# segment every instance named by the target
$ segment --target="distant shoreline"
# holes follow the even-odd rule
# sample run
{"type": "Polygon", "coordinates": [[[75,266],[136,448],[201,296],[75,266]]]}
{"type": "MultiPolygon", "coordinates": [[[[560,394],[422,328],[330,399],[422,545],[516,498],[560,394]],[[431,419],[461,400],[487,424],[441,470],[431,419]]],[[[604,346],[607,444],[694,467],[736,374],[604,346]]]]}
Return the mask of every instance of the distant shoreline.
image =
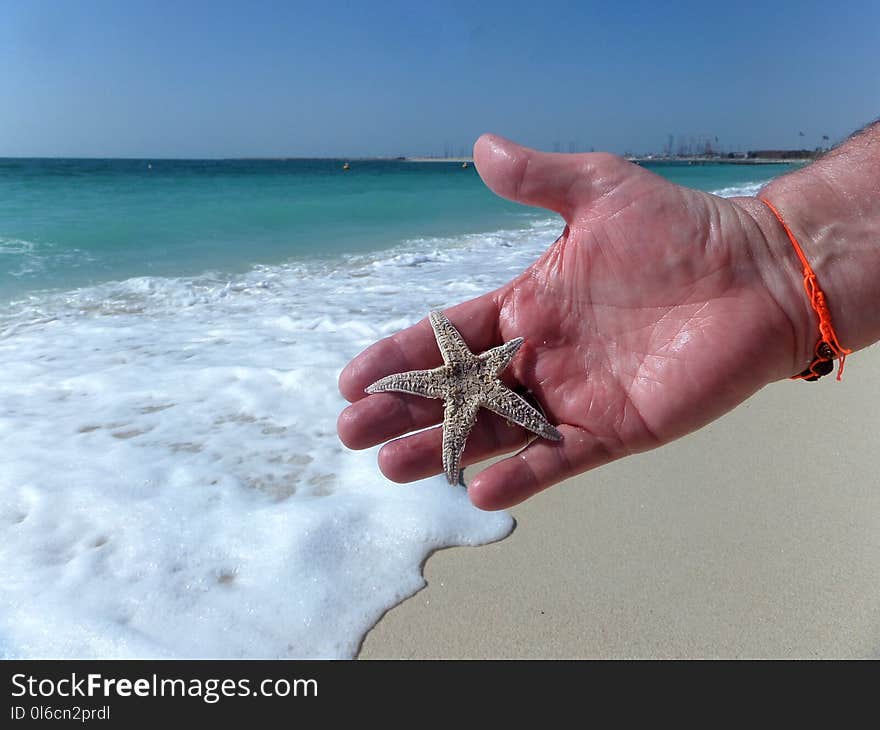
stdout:
{"type": "Polygon", "coordinates": [[[411,162],[416,162],[420,163],[425,162],[448,163],[473,163],[473,157],[406,157],[404,158],[396,158],[400,161],[411,162]]]}
{"type": "Polygon", "coordinates": [[[756,157],[752,158],[738,157],[734,158],[693,156],[689,157],[634,156],[626,156],[625,159],[636,164],[649,163],[671,163],[684,165],[707,164],[759,165],[776,164],[805,164],[811,162],[813,158],[772,158],[756,157]]]}
{"type": "MultiPolygon", "coordinates": [[[[809,158],[803,158],[735,157],[737,158],[699,156],[673,157],[642,155],[625,156],[625,159],[636,164],[649,163],[668,163],[686,165],[721,164],[744,165],[792,164],[805,164],[813,160],[809,158]]],[[[405,157],[395,159],[402,162],[429,163],[473,163],[473,157],[405,157]]]]}

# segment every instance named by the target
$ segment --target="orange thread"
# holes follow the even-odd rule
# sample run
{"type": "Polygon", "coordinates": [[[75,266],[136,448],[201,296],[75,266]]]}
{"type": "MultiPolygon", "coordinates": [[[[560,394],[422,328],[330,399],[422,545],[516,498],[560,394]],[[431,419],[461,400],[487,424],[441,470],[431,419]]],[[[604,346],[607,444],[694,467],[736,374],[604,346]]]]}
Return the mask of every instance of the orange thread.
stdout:
{"type": "Polygon", "coordinates": [[[817,364],[831,361],[835,358],[839,358],[839,365],[837,380],[841,381],[846,357],[852,350],[845,348],[840,344],[832,324],[826,296],[820,287],[817,278],[794,235],[776,208],[766,199],[758,197],[773,213],[783,227],[799,258],[803,268],[805,290],[812,307],[818,316],[821,339],[816,346],[814,359],[806,370],[790,379],[816,379],[825,373],[816,373],[815,368],[817,364]]]}

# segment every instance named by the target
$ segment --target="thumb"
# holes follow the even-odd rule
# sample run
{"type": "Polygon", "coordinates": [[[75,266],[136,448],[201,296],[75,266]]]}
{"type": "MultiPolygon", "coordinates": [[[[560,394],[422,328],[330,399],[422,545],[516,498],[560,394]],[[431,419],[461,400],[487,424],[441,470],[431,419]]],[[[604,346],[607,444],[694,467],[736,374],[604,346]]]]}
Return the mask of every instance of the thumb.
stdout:
{"type": "Polygon", "coordinates": [[[496,135],[484,134],[477,141],[474,148],[475,166],[486,185],[500,196],[528,205],[541,207],[556,211],[569,220],[576,206],[587,205],[601,193],[601,189],[614,184],[607,176],[599,173],[602,167],[617,167],[618,157],[604,153],[572,154],[546,153],[524,147],[496,135]]]}

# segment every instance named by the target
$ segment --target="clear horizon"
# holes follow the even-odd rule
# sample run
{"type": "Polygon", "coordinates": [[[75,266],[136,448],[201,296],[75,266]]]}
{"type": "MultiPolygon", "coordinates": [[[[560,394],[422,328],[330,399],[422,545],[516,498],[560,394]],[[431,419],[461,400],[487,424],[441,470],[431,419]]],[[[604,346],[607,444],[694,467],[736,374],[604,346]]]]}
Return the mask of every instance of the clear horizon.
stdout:
{"type": "Polygon", "coordinates": [[[817,2],[781,2],[769,7],[722,7],[686,2],[669,9],[638,1],[612,7],[589,3],[458,3],[422,8],[399,2],[354,5],[291,3],[280,8],[261,2],[118,3],[96,0],[66,3],[8,0],[0,10],[0,157],[130,158],[135,159],[376,158],[406,156],[469,156],[474,139],[487,130],[545,150],[651,153],[710,145],[723,153],[760,149],[811,149],[832,144],[879,116],[880,78],[876,72],[876,50],[880,45],[880,6],[861,0],[833,10],[817,2]]]}

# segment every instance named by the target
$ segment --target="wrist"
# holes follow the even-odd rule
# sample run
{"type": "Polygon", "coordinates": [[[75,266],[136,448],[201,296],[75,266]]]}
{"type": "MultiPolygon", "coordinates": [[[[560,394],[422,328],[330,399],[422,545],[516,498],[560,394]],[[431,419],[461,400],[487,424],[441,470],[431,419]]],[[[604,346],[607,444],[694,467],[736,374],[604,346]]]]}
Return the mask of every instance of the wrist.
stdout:
{"type": "Polygon", "coordinates": [[[770,208],[756,198],[737,198],[732,200],[746,215],[754,235],[750,237],[760,274],[768,291],[788,318],[792,329],[793,374],[800,372],[813,358],[816,346],[832,331],[841,349],[857,350],[880,340],[880,308],[877,303],[880,292],[880,197],[877,171],[880,167],[880,124],[874,124],[807,167],[774,179],[761,190],[760,197],[772,204],[797,241],[822,291],[833,328],[828,328],[826,316],[822,335],[819,330],[819,319],[804,288],[804,267],[782,224],[770,208]]]}
{"type": "Polygon", "coordinates": [[[880,337],[880,319],[877,298],[880,291],[880,207],[875,182],[868,189],[861,189],[857,183],[837,180],[820,162],[809,167],[810,175],[804,179],[798,179],[806,171],[774,180],[761,192],[778,210],[797,239],[825,294],[836,333],[843,346],[855,350],[873,343],[880,337]]]}
{"type": "Polygon", "coordinates": [[[740,210],[742,224],[751,248],[750,255],[755,264],[755,268],[767,292],[782,314],[786,334],[792,343],[787,349],[788,357],[781,361],[777,375],[779,379],[790,377],[804,370],[813,358],[819,335],[817,319],[805,292],[803,271],[796,253],[783,227],[770,209],[756,197],[741,197],[728,199],[740,210]]]}

